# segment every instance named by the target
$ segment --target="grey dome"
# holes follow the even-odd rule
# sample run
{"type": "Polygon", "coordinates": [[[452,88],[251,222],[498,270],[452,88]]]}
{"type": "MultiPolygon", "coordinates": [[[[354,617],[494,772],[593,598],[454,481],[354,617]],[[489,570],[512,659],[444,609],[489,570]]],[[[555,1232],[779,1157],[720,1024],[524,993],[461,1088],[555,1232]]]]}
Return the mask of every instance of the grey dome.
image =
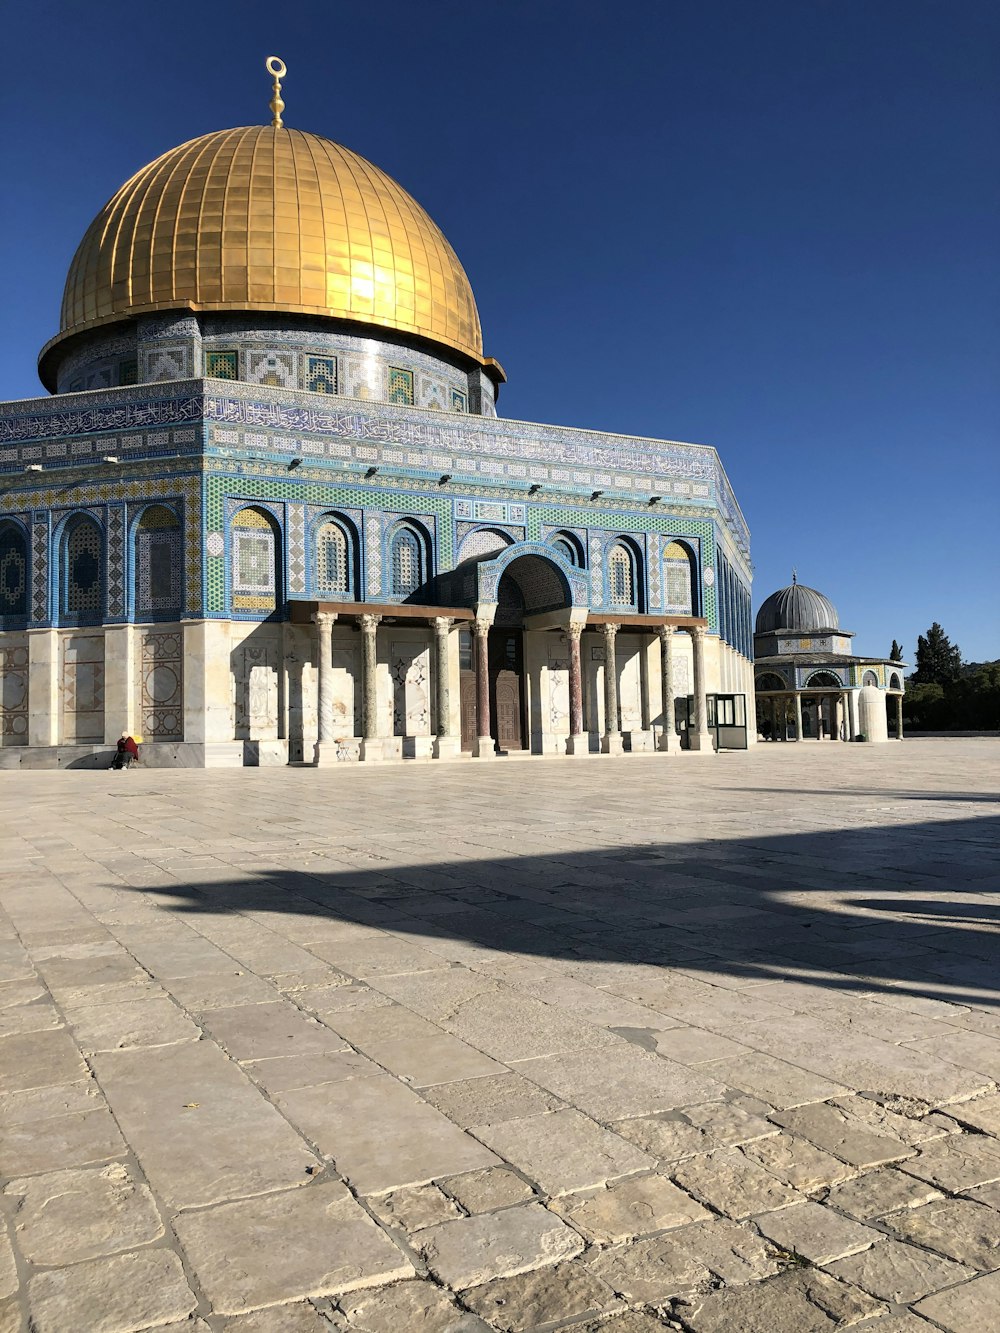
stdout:
{"type": "Polygon", "coordinates": [[[836,609],[828,599],[816,590],[794,582],[793,584],[774,592],[762,604],[757,614],[754,633],[765,633],[779,631],[799,631],[812,633],[821,630],[839,628],[839,618],[836,609]]]}

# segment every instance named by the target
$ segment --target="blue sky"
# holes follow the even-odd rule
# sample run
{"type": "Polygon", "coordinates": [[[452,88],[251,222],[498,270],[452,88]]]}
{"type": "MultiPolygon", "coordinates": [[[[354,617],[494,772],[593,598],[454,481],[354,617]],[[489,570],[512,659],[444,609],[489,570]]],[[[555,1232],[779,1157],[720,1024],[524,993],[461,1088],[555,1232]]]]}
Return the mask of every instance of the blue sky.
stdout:
{"type": "Polygon", "coordinates": [[[1000,251],[996,238],[1000,181],[1000,6],[975,0],[617,0],[514,0],[478,6],[444,0],[359,6],[338,3],[86,5],[37,1],[6,12],[2,102],[6,201],[1,220],[6,309],[0,330],[0,398],[35,396],[37,349],[55,332],[64,273],[88,221],[125,178],[165,149],[208,130],[266,121],[269,87],[262,60],[273,51],[287,60],[286,122],[339,140],[380,164],[420,200],[452,241],[477,292],[487,348],[508,370],[501,415],[716,445],[754,534],[755,606],[792,573],[831,596],[862,652],[885,653],[895,635],[911,660],[917,635],[938,619],[969,660],[1000,657],[997,539],[1000,315],[1000,251]]]}

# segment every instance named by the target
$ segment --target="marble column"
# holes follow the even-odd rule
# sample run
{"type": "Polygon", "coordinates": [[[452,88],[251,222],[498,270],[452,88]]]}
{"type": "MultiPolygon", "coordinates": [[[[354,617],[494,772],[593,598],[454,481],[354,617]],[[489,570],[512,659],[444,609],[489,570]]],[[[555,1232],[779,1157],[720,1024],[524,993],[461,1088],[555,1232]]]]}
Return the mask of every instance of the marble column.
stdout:
{"type": "Polygon", "coordinates": [[[665,624],[657,628],[660,645],[661,702],[662,730],[658,744],[659,750],[668,753],[678,752],[680,739],[675,730],[675,707],[673,677],[673,651],[675,631],[673,625],[665,624]]]}
{"type": "Polygon", "coordinates": [[[795,702],[795,726],[796,730],[795,737],[796,741],[801,741],[803,737],[802,697],[800,692],[796,691],[794,696],[795,702]]]}
{"type": "Polygon", "coordinates": [[[461,745],[460,736],[455,734],[452,723],[451,697],[451,679],[450,630],[455,621],[447,617],[435,617],[432,621],[435,639],[436,728],[433,754],[435,758],[450,758],[459,756],[461,745]]]}
{"type": "Polygon", "coordinates": [[[318,612],[313,617],[316,628],[318,691],[317,723],[318,727],[317,740],[314,750],[314,758],[317,766],[325,766],[337,761],[334,733],[334,718],[333,709],[334,701],[332,628],[337,619],[336,613],[318,612]]]}
{"type": "Polygon", "coordinates": [[[489,619],[477,618],[474,623],[474,631],[476,688],[477,739],[474,749],[474,757],[481,759],[489,759],[494,757],[496,752],[494,741],[490,733],[491,728],[488,637],[491,626],[489,619]]]}
{"type": "Polygon", "coordinates": [[[570,734],[567,741],[567,754],[572,755],[589,754],[589,736],[584,732],[583,717],[583,688],[581,646],[581,636],[584,628],[583,624],[569,624],[566,635],[569,652],[569,702],[570,734]]]}
{"type": "Polygon", "coordinates": [[[616,653],[616,637],[620,627],[617,623],[605,623],[600,626],[604,642],[604,672],[605,728],[601,747],[603,753],[618,755],[623,754],[623,744],[619,721],[618,692],[618,679],[616,653]]]}
{"type": "Polygon", "coordinates": [[[371,762],[383,759],[383,747],[378,735],[377,650],[377,628],[382,616],[365,612],[360,617],[362,640],[362,680],[363,734],[360,759],[371,762]]]}
{"type": "Polygon", "coordinates": [[[903,740],[903,696],[899,693],[896,697],[896,738],[899,742],[903,740]]]}
{"type": "Polygon", "coordinates": [[[707,711],[705,659],[705,627],[696,624],[689,631],[692,640],[693,654],[693,677],[694,715],[690,732],[689,746],[692,751],[712,752],[713,748],[713,738],[708,728],[707,711]]]}
{"type": "Polygon", "coordinates": [[[857,723],[856,702],[857,698],[856,692],[852,690],[847,692],[848,714],[848,739],[852,741],[855,739],[858,730],[857,723]]]}

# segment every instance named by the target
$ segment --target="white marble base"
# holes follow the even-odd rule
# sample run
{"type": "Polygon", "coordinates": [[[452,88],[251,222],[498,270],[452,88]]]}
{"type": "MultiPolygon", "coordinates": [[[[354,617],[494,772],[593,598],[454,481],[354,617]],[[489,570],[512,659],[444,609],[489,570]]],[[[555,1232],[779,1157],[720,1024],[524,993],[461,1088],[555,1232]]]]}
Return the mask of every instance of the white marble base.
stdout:
{"type": "Polygon", "coordinates": [[[689,734],[689,752],[714,753],[714,739],[712,733],[708,731],[700,733],[693,730],[689,734]]]}
{"type": "Polygon", "coordinates": [[[438,759],[458,759],[461,754],[461,742],[459,736],[445,736],[435,738],[433,752],[434,757],[438,759]]]}
{"type": "Polygon", "coordinates": [[[496,757],[496,748],[495,743],[492,737],[487,736],[485,737],[477,737],[474,746],[473,754],[476,759],[492,759],[496,757]]]}
{"type": "Polygon", "coordinates": [[[616,732],[614,733],[605,733],[601,739],[601,752],[605,754],[616,755],[622,755],[624,752],[623,738],[621,733],[616,732]]]}
{"type": "Polygon", "coordinates": [[[655,749],[653,731],[645,729],[641,730],[632,730],[627,733],[631,752],[636,753],[650,753],[655,749]]]}
{"type": "Polygon", "coordinates": [[[566,747],[565,752],[567,756],[576,757],[588,756],[592,753],[589,734],[585,733],[575,736],[571,735],[566,738],[566,747]]]}

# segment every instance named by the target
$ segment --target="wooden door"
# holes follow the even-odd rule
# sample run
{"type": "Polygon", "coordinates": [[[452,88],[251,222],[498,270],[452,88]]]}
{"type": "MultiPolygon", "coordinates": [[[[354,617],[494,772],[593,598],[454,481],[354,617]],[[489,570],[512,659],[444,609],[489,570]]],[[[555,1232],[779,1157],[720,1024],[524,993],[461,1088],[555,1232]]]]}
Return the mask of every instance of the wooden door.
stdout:
{"type": "Polygon", "coordinates": [[[521,631],[495,630],[490,633],[489,643],[491,708],[493,725],[492,733],[500,751],[519,750],[524,749],[524,734],[521,680],[523,667],[523,635],[521,631]]]}

